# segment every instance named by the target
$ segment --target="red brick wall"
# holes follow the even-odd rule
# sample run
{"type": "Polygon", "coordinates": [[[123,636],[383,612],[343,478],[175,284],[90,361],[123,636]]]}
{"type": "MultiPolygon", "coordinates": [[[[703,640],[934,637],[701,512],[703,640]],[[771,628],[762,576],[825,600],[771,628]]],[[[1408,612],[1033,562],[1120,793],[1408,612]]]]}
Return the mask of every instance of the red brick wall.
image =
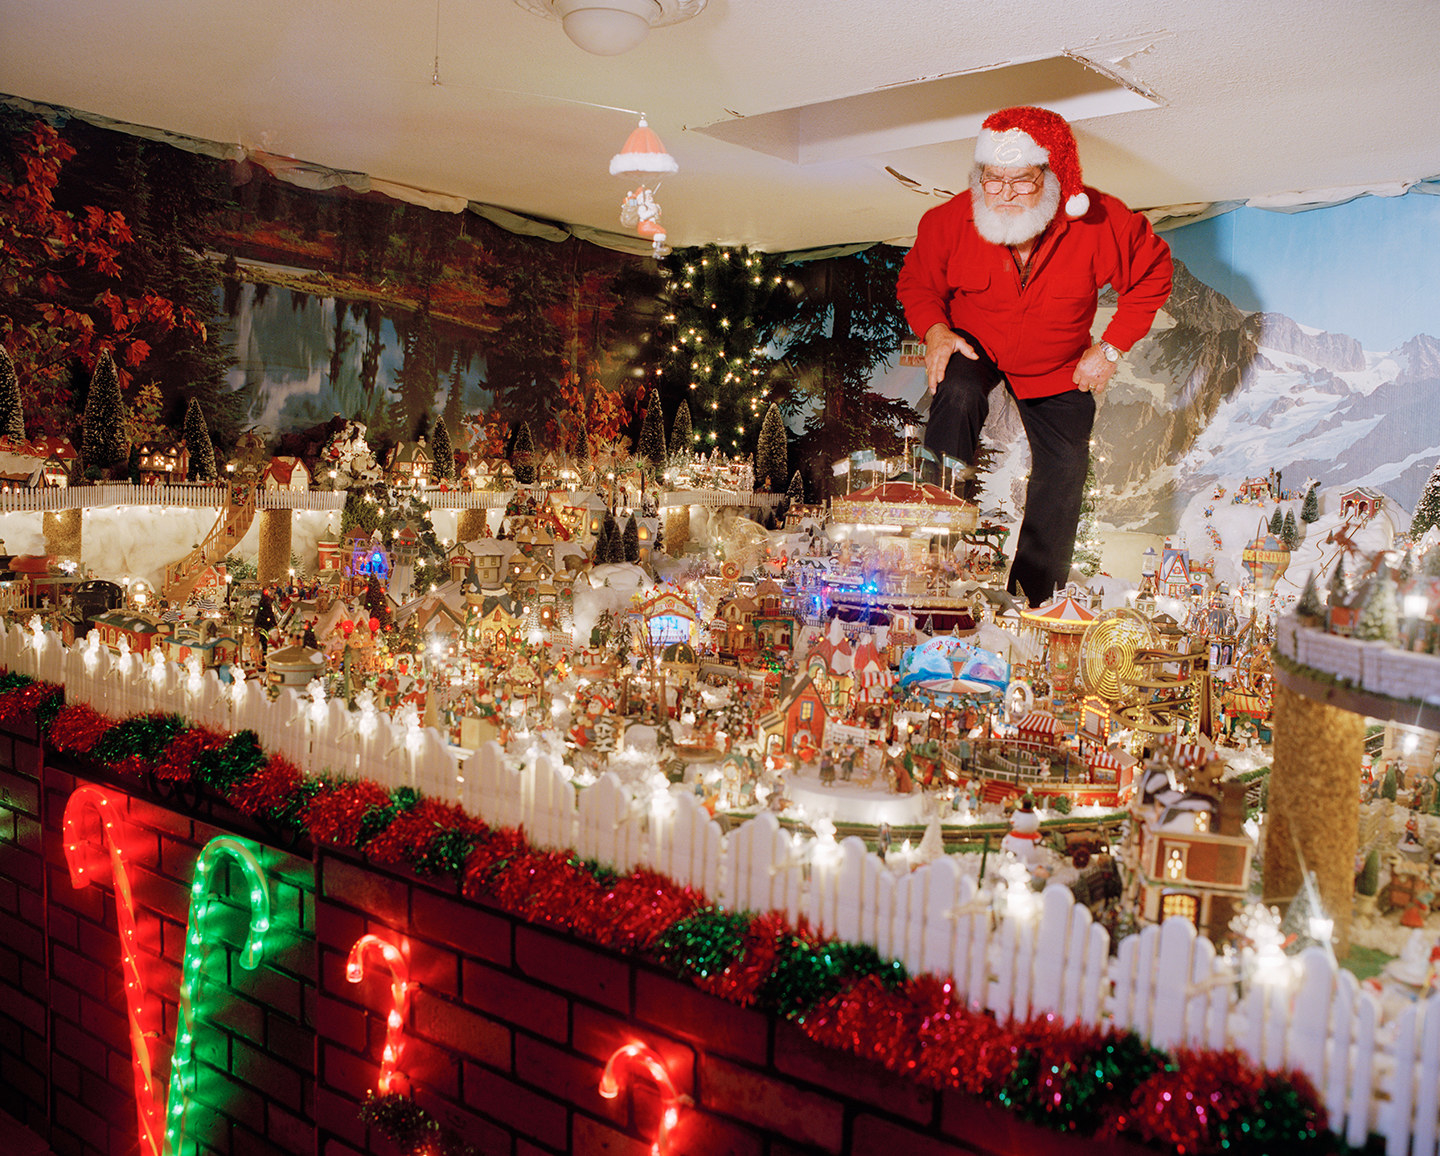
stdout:
{"type": "MultiPolygon", "coordinates": [[[[1020,1124],[1006,1112],[959,1095],[932,1093],[867,1062],[814,1045],[792,1025],[701,993],[647,964],[541,928],[417,878],[374,868],[356,857],[323,849],[310,856],[268,847],[262,856],[275,899],[275,929],[257,972],[236,966],[247,918],[240,903],[224,909],[225,951],[207,963],[206,1024],[196,1043],[206,1067],[188,1131],[206,1153],[391,1156],[394,1148],[362,1127],[357,1107],[376,1084],[391,990],[382,968],[356,986],[345,979],[346,956],[360,934],[375,931],[406,946],[414,989],[402,1062],[420,1104],[483,1153],[514,1156],[567,1152],[646,1156],[658,1122],[659,1096],[642,1078],[608,1101],[597,1094],[603,1064],[615,1049],[634,1040],[655,1048],[693,1106],[683,1109],[672,1150],[691,1156],[786,1156],[793,1152],[926,1156],[950,1153],[1093,1153],[1105,1149],[1020,1124]]],[[[57,760],[43,770],[34,739],[0,732],[0,1105],[47,1135],[60,1156],[117,1156],[137,1151],[129,1040],[121,994],[120,952],[107,865],[83,891],[72,888],[59,839],[65,800],[90,770],[57,760]]],[[[257,835],[217,805],[191,799],[187,808],[133,795],[126,800],[127,843],[151,1013],[163,994],[152,1047],[163,1099],[175,1026],[175,1002],[194,857],[217,832],[257,835]]]]}

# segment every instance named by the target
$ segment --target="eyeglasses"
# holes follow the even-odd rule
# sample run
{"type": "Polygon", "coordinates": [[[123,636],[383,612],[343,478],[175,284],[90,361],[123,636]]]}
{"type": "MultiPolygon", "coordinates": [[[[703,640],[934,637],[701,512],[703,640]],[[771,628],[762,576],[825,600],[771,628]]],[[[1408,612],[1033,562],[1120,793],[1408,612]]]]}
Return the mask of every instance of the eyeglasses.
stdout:
{"type": "Polygon", "coordinates": [[[1007,187],[1017,196],[1032,195],[1040,189],[1042,181],[1032,178],[1008,179],[989,178],[981,180],[981,187],[985,193],[993,195],[1002,193],[1007,187]]]}

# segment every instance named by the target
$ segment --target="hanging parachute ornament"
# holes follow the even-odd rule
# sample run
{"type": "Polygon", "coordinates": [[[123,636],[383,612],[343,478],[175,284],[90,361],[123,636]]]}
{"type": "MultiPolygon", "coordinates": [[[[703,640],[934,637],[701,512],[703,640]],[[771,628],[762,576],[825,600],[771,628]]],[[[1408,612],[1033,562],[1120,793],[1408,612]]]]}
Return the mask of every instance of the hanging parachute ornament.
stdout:
{"type": "MultiPolygon", "coordinates": [[[[609,169],[612,175],[665,173],[678,172],[678,163],[667,151],[642,114],[637,128],[632,131],[621,151],[611,158],[609,169]]],[[[620,221],[623,227],[635,229],[638,234],[651,240],[653,255],[658,258],[669,253],[664,226],[660,223],[662,212],[652,189],[643,183],[626,195],[621,207],[620,221]]]]}

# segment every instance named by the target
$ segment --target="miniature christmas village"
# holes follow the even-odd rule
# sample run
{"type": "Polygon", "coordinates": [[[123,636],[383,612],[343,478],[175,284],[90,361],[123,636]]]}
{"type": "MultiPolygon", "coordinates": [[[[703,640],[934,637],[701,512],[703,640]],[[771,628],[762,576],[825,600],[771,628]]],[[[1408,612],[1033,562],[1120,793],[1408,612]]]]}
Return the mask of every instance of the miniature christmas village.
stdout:
{"type": "MultiPolygon", "coordinates": [[[[1009,518],[919,477],[912,455],[844,462],[847,490],[824,505],[806,504],[798,471],[787,494],[753,488],[787,473],[784,431],[768,419],[755,462],[666,450],[658,413],[648,414],[635,455],[601,450],[580,461],[538,451],[522,426],[504,453],[476,435],[456,449],[442,418],[422,437],[377,451],[360,423],[336,417],[306,454],[272,454],[260,434],[245,435],[231,460],[217,462],[198,410],[175,443],[131,447],[107,478],[82,475],[66,439],[26,440],[11,368],[5,363],[5,535],[38,542],[33,552],[5,554],[0,607],[10,620],[55,630],[64,642],[175,662],[365,710],[410,711],[457,749],[497,743],[512,761],[549,753],[581,787],[609,770],[640,794],[688,792],[724,824],[768,810],[787,828],[825,839],[858,834],[898,873],[949,854],[983,881],[1019,867],[1033,888],[1066,882],[1114,934],[1181,914],[1219,945],[1252,942],[1257,910],[1294,947],[1333,940],[1389,991],[1411,996],[1435,985],[1440,923],[1440,805],[1436,794],[1440,611],[1439,473],[1403,535],[1379,492],[1284,488],[1274,472],[1195,502],[1185,535],[1146,550],[1131,579],[1101,573],[1087,516],[1071,585],[1038,608],[1018,603],[1003,590],[1009,518]],[[1339,689],[1363,698],[1347,708],[1369,719],[1357,765],[1342,768],[1359,818],[1334,883],[1335,848],[1278,854],[1271,845],[1278,684],[1287,679],[1313,699],[1339,689]],[[184,556],[117,574],[90,543],[116,507],[166,507],[211,526],[184,556]]],[[[668,443],[689,447],[683,406],[668,443]]],[[[103,401],[108,368],[102,359],[93,393],[103,401]]]]}

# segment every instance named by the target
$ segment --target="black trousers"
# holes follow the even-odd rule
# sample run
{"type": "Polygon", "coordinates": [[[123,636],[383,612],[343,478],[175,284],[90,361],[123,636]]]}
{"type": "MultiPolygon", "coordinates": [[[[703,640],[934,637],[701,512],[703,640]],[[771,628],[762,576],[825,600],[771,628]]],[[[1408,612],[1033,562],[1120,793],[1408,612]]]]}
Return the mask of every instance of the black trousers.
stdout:
{"type": "MultiPolygon", "coordinates": [[[[1068,579],[1089,461],[1089,444],[1095,416],[1095,402],[1092,393],[1075,390],[1034,400],[1015,398],[1030,448],[1032,462],[1026,497],[1026,506],[1007,586],[1012,594],[1022,591],[1032,607],[1049,599],[1068,579]]],[[[974,337],[961,330],[960,334],[981,356],[974,361],[956,352],[950,359],[930,408],[924,443],[931,452],[973,464],[988,410],[991,391],[1004,380],[1003,374],[974,337]]]]}

